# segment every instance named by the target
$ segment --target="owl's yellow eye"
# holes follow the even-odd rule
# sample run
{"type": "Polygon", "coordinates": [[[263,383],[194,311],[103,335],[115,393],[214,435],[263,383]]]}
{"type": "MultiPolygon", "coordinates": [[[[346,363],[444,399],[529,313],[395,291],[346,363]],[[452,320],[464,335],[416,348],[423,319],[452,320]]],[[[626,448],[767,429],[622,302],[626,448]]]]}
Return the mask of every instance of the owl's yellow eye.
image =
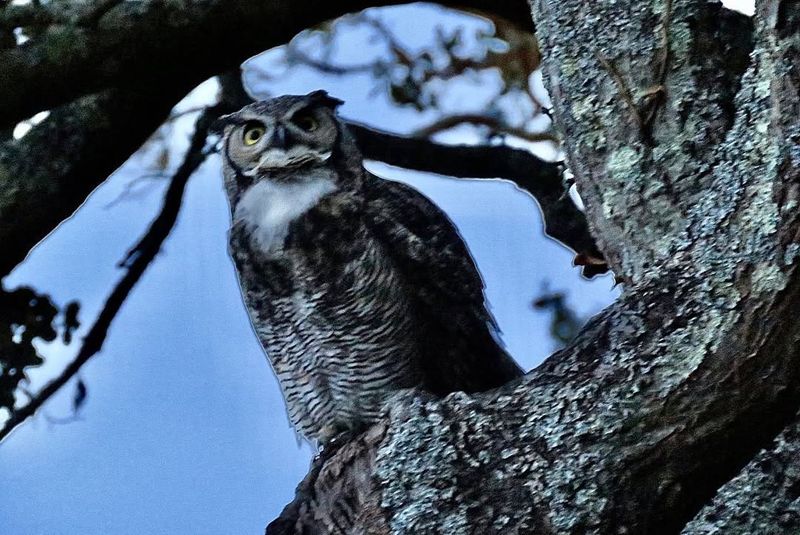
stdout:
{"type": "Polygon", "coordinates": [[[314,117],[310,115],[301,115],[294,117],[292,121],[301,129],[307,132],[311,132],[317,129],[318,123],[314,117]]]}
{"type": "Polygon", "coordinates": [[[243,134],[243,141],[245,145],[250,146],[256,144],[263,136],[265,132],[265,128],[259,124],[252,124],[246,126],[243,134]]]}

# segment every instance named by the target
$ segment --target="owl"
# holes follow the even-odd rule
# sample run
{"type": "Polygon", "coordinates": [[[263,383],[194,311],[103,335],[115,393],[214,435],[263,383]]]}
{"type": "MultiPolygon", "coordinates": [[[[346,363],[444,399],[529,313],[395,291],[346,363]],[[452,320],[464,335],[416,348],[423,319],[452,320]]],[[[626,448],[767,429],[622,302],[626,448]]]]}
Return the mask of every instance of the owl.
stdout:
{"type": "Polygon", "coordinates": [[[477,392],[497,387],[523,374],[503,348],[493,319],[485,304],[482,279],[466,246],[450,219],[428,199],[409,186],[376,177],[364,169],[362,156],[351,134],[335,112],[341,101],[320,90],[301,96],[283,96],[251,104],[221,119],[224,132],[221,144],[226,191],[233,220],[229,235],[229,250],[237,270],[244,301],[256,333],[280,382],[291,421],[299,434],[322,446],[341,433],[353,433],[378,420],[387,400],[399,390],[416,387],[439,397],[453,391],[477,392]]]}

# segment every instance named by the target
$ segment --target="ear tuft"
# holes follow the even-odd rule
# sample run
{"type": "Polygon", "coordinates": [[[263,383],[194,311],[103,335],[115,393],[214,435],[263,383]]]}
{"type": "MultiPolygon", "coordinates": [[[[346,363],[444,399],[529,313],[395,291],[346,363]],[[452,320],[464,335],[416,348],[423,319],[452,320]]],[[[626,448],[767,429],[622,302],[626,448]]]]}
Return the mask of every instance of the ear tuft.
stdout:
{"type": "Polygon", "coordinates": [[[326,106],[333,110],[334,110],[345,102],[337,98],[331,96],[324,90],[317,90],[309,93],[305,96],[313,102],[326,106]]]}
{"type": "Polygon", "coordinates": [[[237,113],[233,113],[219,116],[218,118],[213,121],[209,127],[209,132],[216,135],[224,135],[225,127],[234,122],[234,118],[237,116],[238,112],[237,113]]]}

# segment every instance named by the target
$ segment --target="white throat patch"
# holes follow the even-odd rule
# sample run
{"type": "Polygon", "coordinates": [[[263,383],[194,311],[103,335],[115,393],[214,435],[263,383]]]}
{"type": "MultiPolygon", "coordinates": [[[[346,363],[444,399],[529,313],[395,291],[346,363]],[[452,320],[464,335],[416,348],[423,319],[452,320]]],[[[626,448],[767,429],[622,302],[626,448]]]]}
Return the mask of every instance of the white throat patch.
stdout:
{"type": "Polygon", "coordinates": [[[322,198],[337,189],[332,180],[325,175],[304,182],[286,183],[278,183],[268,180],[262,180],[253,185],[244,192],[236,206],[234,214],[234,223],[241,222],[250,231],[253,242],[265,253],[279,249],[284,243],[290,223],[315,206],[322,198]]]}

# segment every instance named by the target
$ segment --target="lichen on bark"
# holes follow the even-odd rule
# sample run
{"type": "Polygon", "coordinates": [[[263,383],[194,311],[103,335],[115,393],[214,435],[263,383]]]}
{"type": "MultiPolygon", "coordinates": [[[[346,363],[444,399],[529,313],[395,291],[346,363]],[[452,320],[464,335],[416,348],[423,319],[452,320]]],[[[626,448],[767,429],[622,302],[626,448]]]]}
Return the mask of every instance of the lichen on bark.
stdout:
{"type": "MultiPolygon", "coordinates": [[[[622,299],[591,321],[575,341],[517,383],[474,397],[456,393],[440,401],[412,392],[391,402],[369,481],[370,493],[380,498],[387,533],[678,533],[714,495],[794,418],[800,404],[800,323],[789,313],[800,304],[798,188],[797,84],[780,82],[800,38],[778,19],[797,20],[796,6],[776,1],[764,2],[753,24],[748,20],[707,1],[597,2],[533,0],[532,6],[557,125],[562,131],[569,164],[586,205],[589,222],[617,275],[627,282],[622,299]]],[[[758,524],[776,532],[777,521],[760,519],[758,524]]],[[[342,495],[326,512],[348,499],[342,495]]]]}

